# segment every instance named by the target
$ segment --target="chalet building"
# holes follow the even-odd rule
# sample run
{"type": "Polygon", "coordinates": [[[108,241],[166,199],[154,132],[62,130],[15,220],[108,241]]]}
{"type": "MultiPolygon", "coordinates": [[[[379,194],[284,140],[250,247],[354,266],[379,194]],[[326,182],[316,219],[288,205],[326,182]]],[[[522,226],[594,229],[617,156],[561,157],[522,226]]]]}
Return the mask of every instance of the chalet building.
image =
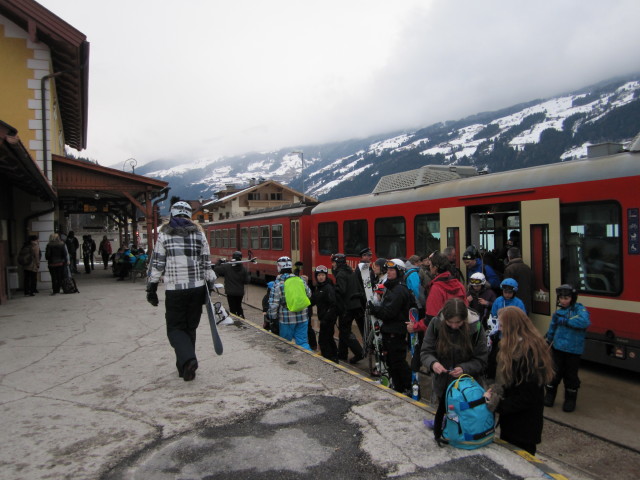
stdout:
{"type": "Polygon", "coordinates": [[[244,216],[253,211],[279,207],[286,205],[301,204],[313,205],[318,203],[317,199],[305,195],[274,180],[252,180],[249,186],[244,188],[238,188],[232,184],[228,184],[224,190],[217,192],[218,199],[203,203],[199,208],[195,209],[192,218],[202,223],[214,222],[220,220],[244,216]]]}

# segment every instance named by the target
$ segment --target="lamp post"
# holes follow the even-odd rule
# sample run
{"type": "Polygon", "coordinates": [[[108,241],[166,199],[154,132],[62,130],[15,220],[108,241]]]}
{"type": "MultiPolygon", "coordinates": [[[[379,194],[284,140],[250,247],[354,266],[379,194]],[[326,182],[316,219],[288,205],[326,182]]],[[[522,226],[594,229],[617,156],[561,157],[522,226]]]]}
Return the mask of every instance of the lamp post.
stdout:
{"type": "Polygon", "coordinates": [[[299,150],[298,150],[290,152],[293,154],[296,154],[300,156],[301,160],[301,172],[302,188],[302,192],[303,196],[302,203],[306,202],[305,201],[305,197],[304,178],[304,156],[303,151],[299,150]]]}
{"type": "Polygon", "coordinates": [[[137,164],[137,162],[135,158],[130,158],[126,160],[125,161],[123,165],[123,171],[125,171],[125,168],[128,163],[132,169],[132,173],[135,174],[135,167],[137,164]]]}

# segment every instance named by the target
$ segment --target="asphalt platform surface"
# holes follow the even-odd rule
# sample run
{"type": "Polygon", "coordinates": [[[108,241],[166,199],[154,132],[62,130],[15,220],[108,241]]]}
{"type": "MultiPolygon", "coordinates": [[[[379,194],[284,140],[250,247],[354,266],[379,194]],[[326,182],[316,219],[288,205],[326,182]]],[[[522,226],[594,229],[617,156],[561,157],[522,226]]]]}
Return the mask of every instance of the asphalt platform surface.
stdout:
{"type": "Polygon", "coordinates": [[[580,478],[556,471],[542,458],[530,458],[499,442],[473,452],[437,446],[422,421],[432,418],[431,409],[352,374],[348,365],[337,367],[254,326],[261,324],[261,314],[247,310],[248,321],[220,327],[224,348],[223,356],[215,355],[205,312],[198,332],[197,351],[200,368],[194,381],[185,383],[176,373],[174,356],[165,334],[163,288],[159,288],[160,306],[156,309],[145,302],[144,282],[117,281],[100,265],[93,273],[76,275],[80,294],[50,296],[44,289],[34,297],[17,296],[0,308],[0,479],[333,479],[374,479],[392,477],[403,479],[507,479],[580,478]]]}

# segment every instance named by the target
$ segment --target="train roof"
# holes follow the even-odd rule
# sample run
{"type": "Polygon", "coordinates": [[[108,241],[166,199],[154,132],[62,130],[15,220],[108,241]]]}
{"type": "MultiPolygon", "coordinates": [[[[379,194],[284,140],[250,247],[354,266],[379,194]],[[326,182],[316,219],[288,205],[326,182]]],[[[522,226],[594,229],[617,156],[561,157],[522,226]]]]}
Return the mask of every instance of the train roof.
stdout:
{"type": "Polygon", "coordinates": [[[225,225],[252,221],[269,218],[280,217],[295,217],[304,215],[309,213],[313,207],[308,205],[303,205],[301,206],[296,206],[289,208],[276,208],[273,210],[267,211],[263,211],[256,213],[252,212],[251,214],[240,217],[234,217],[227,219],[210,222],[202,225],[206,227],[221,225],[225,225]]]}
{"type": "Polygon", "coordinates": [[[558,163],[446,181],[414,188],[376,194],[374,193],[326,201],[314,208],[312,214],[407,203],[443,198],[460,197],[512,191],[547,186],[567,184],[640,175],[640,152],[623,152],[615,155],[567,161],[558,163]]]}

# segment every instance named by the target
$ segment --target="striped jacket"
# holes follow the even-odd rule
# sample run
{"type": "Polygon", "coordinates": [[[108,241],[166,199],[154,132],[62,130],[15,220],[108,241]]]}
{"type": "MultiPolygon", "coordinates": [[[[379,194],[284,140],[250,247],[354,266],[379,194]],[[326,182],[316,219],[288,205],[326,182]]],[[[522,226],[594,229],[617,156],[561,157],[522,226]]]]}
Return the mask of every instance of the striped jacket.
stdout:
{"type": "Polygon", "coordinates": [[[168,224],[161,226],[156,246],[152,255],[149,267],[149,283],[157,283],[164,274],[165,290],[182,290],[204,286],[206,281],[214,281],[216,276],[211,267],[209,255],[210,251],[206,236],[198,225],[190,224],[183,227],[175,227],[168,224]]]}

